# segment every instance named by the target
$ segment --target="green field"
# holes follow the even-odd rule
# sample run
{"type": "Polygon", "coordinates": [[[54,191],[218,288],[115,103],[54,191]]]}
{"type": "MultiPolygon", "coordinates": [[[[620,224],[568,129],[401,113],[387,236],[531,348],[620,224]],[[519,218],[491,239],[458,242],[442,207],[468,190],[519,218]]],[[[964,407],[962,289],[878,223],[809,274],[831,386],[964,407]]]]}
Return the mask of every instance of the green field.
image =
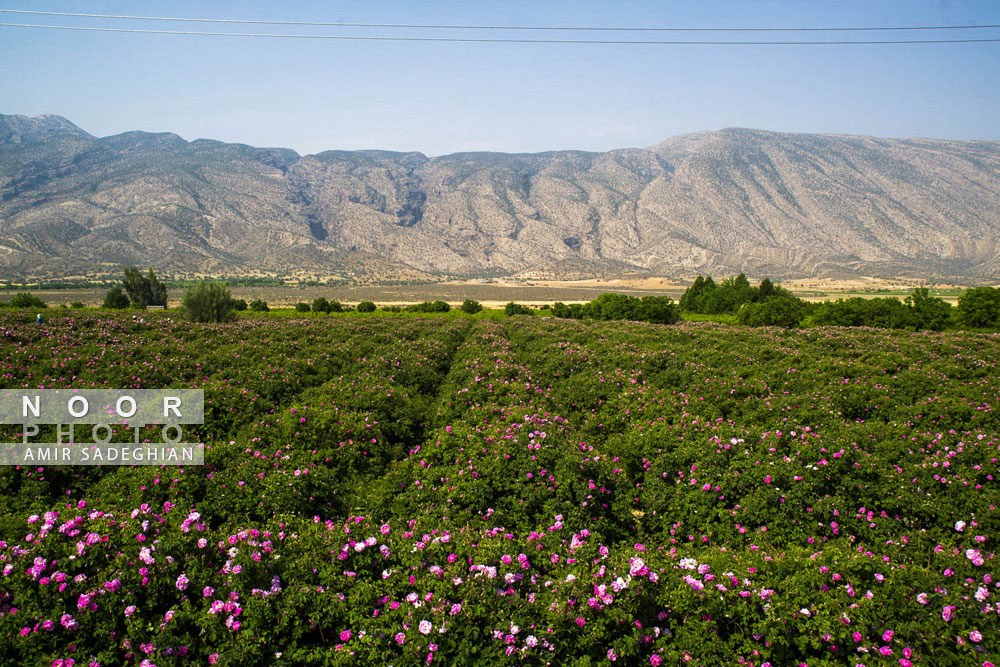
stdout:
{"type": "MultiPolygon", "coordinates": [[[[202,388],[207,416],[184,439],[207,443],[206,466],[101,468],[28,466],[0,468],[0,665],[7,665],[274,665],[326,664],[666,665],[986,665],[1000,653],[995,542],[1000,534],[998,470],[1000,335],[817,327],[798,330],[739,327],[712,321],[668,325],[500,316],[495,310],[469,316],[244,314],[231,324],[193,324],[166,313],[48,310],[43,325],[29,311],[0,311],[0,370],[5,388],[202,388]]],[[[6,425],[1,440],[19,439],[19,426],[6,425]]]]}

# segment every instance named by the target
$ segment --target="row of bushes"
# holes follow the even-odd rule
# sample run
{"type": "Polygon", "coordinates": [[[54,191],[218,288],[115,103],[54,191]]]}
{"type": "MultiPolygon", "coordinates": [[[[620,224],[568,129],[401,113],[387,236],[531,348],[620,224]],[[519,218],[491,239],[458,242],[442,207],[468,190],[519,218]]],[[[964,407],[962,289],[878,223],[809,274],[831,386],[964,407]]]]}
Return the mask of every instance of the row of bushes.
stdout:
{"type": "Polygon", "coordinates": [[[557,301],[551,308],[553,316],[572,319],[619,320],[639,321],[666,324],[672,324],[680,319],[680,308],[668,297],[647,296],[642,298],[606,292],[588,303],[567,305],[557,301]]]}
{"type": "Polygon", "coordinates": [[[808,303],[789,295],[772,296],[761,301],[744,303],[735,315],[738,323],[753,326],[863,326],[879,328],[941,331],[948,329],[968,328],[977,329],[1000,329],[1000,288],[978,287],[967,291],[959,298],[957,308],[942,299],[930,295],[927,288],[917,288],[903,301],[890,297],[869,299],[857,297],[819,303],[808,303]]]}
{"type": "MultiPolygon", "coordinates": [[[[700,277],[686,290],[679,307],[666,297],[639,297],[609,293],[584,304],[565,304],[561,302],[540,309],[540,313],[568,319],[625,320],[670,324],[679,320],[681,308],[698,314],[719,314],[722,303],[738,304],[735,313],[737,323],[752,326],[865,326],[890,329],[941,330],[957,328],[1000,329],[1000,288],[979,287],[968,290],[959,298],[957,308],[939,298],[931,296],[927,288],[917,288],[903,301],[891,297],[870,299],[858,297],[820,303],[808,303],[794,296],[790,292],[766,279],[753,288],[741,273],[717,286],[711,278],[700,277]]],[[[198,321],[200,313],[209,313],[209,321],[224,321],[236,311],[266,312],[270,309],[264,300],[233,299],[223,284],[212,290],[205,281],[185,290],[181,306],[198,321]]],[[[115,286],[108,291],[103,306],[110,309],[161,305],[161,285],[151,270],[148,278],[130,268],[126,273],[125,287],[115,286]]],[[[439,299],[406,306],[382,306],[386,312],[445,313],[452,309],[448,303],[439,299]]],[[[299,312],[341,313],[355,309],[319,296],[312,304],[301,302],[294,307],[299,312]]],[[[47,305],[35,295],[22,292],[1,307],[44,309],[47,305]]],[[[532,315],[534,311],[521,304],[510,302],[504,308],[505,316],[532,315]]],[[[478,301],[466,299],[459,308],[463,313],[474,314],[484,309],[478,301]]],[[[370,313],[377,309],[375,302],[363,301],[356,306],[357,312],[370,313]]]]}

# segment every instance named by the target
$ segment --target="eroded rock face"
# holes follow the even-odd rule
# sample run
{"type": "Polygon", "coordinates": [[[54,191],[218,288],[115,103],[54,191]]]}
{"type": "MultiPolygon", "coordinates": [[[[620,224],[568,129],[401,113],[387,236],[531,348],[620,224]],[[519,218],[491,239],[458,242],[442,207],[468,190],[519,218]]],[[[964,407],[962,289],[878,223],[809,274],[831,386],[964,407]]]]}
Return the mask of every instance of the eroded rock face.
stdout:
{"type": "Polygon", "coordinates": [[[779,278],[837,273],[987,279],[1000,273],[1000,143],[791,134],[739,129],[679,136],[649,148],[593,153],[570,151],[530,154],[462,153],[438,157],[382,151],[331,151],[304,157],[288,151],[138,132],[97,139],[61,117],[0,116],[0,275],[7,278],[115,273],[123,262],[150,265],[163,273],[340,272],[373,278],[420,274],[495,276],[530,270],[564,278],[641,269],[665,275],[740,271],[779,278]]]}

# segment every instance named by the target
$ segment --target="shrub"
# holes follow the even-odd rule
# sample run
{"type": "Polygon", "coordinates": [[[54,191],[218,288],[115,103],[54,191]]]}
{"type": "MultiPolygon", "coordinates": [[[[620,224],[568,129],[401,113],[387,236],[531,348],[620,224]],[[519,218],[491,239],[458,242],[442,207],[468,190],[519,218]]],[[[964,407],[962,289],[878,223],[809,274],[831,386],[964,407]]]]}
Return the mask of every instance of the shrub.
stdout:
{"type": "Polygon", "coordinates": [[[228,289],[222,284],[203,280],[184,291],[181,304],[182,311],[191,319],[196,322],[221,322],[228,321],[234,318],[234,307],[233,300],[228,289]]]}
{"type": "Polygon", "coordinates": [[[345,312],[344,306],[338,301],[335,300],[328,303],[328,308],[326,312],[331,313],[329,312],[338,313],[345,312]]]}
{"type": "Polygon", "coordinates": [[[810,323],[817,325],[842,326],[862,326],[893,329],[912,327],[916,325],[913,311],[896,298],[880,298],[866,299],[859,296],[820,304],[810,318],[810,323]]]}
{"type": "Polygon", "coordinates": [[[504,311],[505,315],[509,317],[519,315],[531,315],[532,313],[528,307],[514,302],[510,302],[506,304],[504,311]]]}
{"type": "Polygon", "coordinates": [[[310,304],[302,302],[297,302],[294,309],[298,312],[310,312],[310,304]]]}
{"type": "Polygon", "coordinates": [[[84,303],[80,301],[75,301],[71,302],[70,307],[76,309],[81,309],[85,307],[84,303]]]}
{"type": "Polygon", "coordinates": [[[246,311],[248,308],[248,304],[244,299],[240,298],[241,299],[233,299],[233,306],[235,311],[246,311]]]}
{"type": "Polygon", "coordinates": [[[407,312],[429,313],[448,312],[450,309],[450,305],[442,300],[437,300],[433,302],[424,302],[410,305],[405,308],[407,312]]]}
{"type": "Polygon", "coordinates": [[[376,310],[376,306],[373,302],[369,301],[363,301],[358,304],[357,308],[358,312],[367,313],[373,312],[376,310]]]}
{"type": "Polygon", "coordinates": [[[249,303],[249,310],[257,312],[266,312],[270,310],[266,302],[260,299],[255,299],[249,303]]]}
{"type": "Polygon", "coordinates": [[[471,299],[465,299],[461,305],[461,310],[468,314],[474,314],[479,312],[483,310],[482,305],[478,301],[471,299]]]}
{"type": "MultiPolygon", "coordinates": [[[[788,332],[727,326],[660,327],[627,323],[454,318],[256,318],[226,327],[157,321],[153,328],[121,326],[129,315],[88,313],[36,327],[26,312],[0,313],[0,339],[7,385],[204,386],[206,415],[185,440],[205,442],[205,466],[44,467],[0,475],[0,665],[262,664],[531,665],[852,665],[980,666],[996,659],[996,538],[1000,531],[996,409],[1000,336],[956,333],[932,335],[840,328],[788,332]]],[[[132,441],[128,430],[116,430],[116,441],[132,441]]],[[[19,424],[0,428],[11,439],[19,424]]]]}
{"type": "Polygon", "coordinates": [[[995,328],[1000,327],[1000,289],[988,287],[977,287],[966,291],[958,300],[958,316],[961,323],[969,327],[986,327],[995,328]]]}
{"type": "Polygon", "coordinates": [[[803,302],[798,298],[786,296],[771,297],[760,303],[745,303],[737,313],[737,323],[752,326],[777,326],[789,328],[797,326],[801,320],[803,312],[803,302]]]}
{"type": "MultiPolygon", "coordinates": [[[[675,323],[680,317],[679,310],[672,300],[666,297],[659,297],[649,296],[641,298],[613,293],[606,293],[587,304],[586,308],[581,308],[581,315],[601,320],[627,320],[669,324],[675,323]]],[[[557,303],[553,311],[565,313],[567,307],[563,304],[557,303]]]]}
{"type": "Polygon", "coordinates": [[[130,300],[123,290],[121,286],[113,286],[107,293],[103,305],[104,308],[113,309],[125,309],[130,307],[130,300]]]}
{"type": "Polygon", "coordinates": [[[330,313],[330,303],[323,297],[317,297],[312,303],[311,309],[313,312],[317,312],[330,313]]]}
{"type": "Polygon", "coordinates": [[[555,302],[552,307],[553,316],[560,318],[573,318],[573,312],[571,307],[561,302],[555,302]]]}
{"type": "Polygon", "coordinates": [[[18,293],[9,301],[9,307],[14,308],[45,308],[46,304],[38,297],[30,293],[22,292],[23,293],[18,293]]]}

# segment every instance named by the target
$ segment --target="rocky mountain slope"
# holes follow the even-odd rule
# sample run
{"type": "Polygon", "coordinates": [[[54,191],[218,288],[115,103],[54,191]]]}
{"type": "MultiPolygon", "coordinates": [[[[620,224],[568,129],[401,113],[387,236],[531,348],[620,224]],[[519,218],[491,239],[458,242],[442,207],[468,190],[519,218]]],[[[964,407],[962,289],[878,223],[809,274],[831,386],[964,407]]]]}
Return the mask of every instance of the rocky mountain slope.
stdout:
{"type": "Polygon", "coordinates": [[[301,157],[295,151],[139,132],[96,138],[58,116],[0,116],[0,278],[87,276],[118,272],[122,264],[150,265],[167,275],[215,274],[346,275],[368,280],[405,277],[521,275],[575,277],[643,272],[672,276],[740,271],[783,278],[822,275],[920,276],[973,280],[1000,276],[1000,142],[968,142],[780,133],[741,129],[683,135],[645,149],[624,149],[601,153],[566,151],[532,154],[464,153],[429,158],[422,154],[379,151],[330,151],[301,157]]]}

